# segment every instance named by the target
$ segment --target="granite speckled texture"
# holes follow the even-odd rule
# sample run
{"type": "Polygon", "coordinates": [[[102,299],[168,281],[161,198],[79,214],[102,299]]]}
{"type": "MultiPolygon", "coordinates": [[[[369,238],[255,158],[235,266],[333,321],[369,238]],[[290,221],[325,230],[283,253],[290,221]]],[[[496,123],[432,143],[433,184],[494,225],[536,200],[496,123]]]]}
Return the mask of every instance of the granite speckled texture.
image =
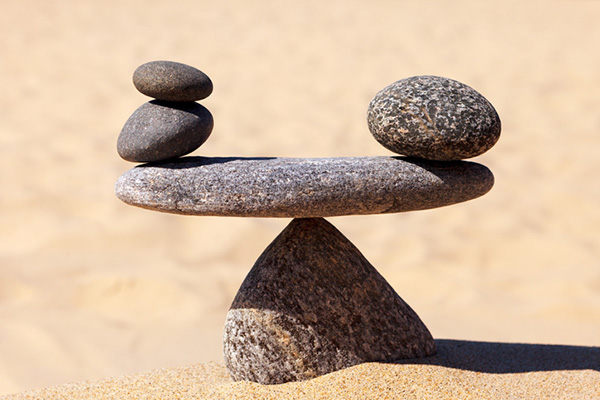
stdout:
{"type": "Polygon", "coordinates": [[[139,107],[129,118],[122,129],[117,142],[117,151],[123,159],[134,162],[147,162],[165,160],[185,155],[197,149],[207,140],[213,130],[213,118],[210,112],[203,106],[194,102],[178,103],[155,100],[146,103],[139,107]]]}
{"type": "Polygon", "coordinates": [[[151,163],[136,167],[124,173],[115,184],[116,195],[126,203],[144,208],[172,213],[196,215],[260,217],[318,217],[391,213],[436,208],[476,198],[488,192],[493,185],[494,177],[485,166],[470,162],[439,162],[399,157],[291,158],[247,158],[225,157],[220,158],[186,157],[169,162],[151,163]]]}
{"type": "Polygon", "coordinates": [[[492,105],[480,94],[469,86],[447,78],[432,76],[417,76],[395,82],[377,93],[369,105],[367,116],[369,129],[378,142],[391,151],[403,155],[443,161],[466,159],[480,155],[490,149],[499,139],[501,124],[498,114],[492,105]]]}
{"type": "Polygon", "coordinates": [[[417,315],[401,298],[352,243],[332,225],[322,218],[294,219],[260,256],[244,281],[234,300],[227,317],[224,332],[224,354],[227,367],[235,381],[248,380],[265,384],[271,384],[308,379],[364,362],[375,361],[388,361],[429,356],[435,353],[436,347],[431,335],[417,315]]]}
{"type": "Polygon", "coordinates": [[[181,102],[188,102],[201,100],[209,96],[212,92],[213,88],[213,84],[209,77],[201,71],[195,68],[185,64],[169,61],[151,61],[140,66],[134,71],[133,78],[134,86],[143,94],[161,100],[181,102]]]}

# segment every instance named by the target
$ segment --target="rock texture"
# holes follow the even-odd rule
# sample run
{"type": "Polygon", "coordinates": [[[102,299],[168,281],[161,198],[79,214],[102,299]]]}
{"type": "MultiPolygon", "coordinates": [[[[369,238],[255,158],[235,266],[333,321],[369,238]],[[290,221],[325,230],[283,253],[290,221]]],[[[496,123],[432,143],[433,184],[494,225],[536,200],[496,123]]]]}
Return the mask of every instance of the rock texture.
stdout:
{"type": "Polygon", "coordinates": [[[115,187],[116,195],[125,203],[149,209],[173,213],[197,215],[263,217],[317,217],[392,213],[435,208],[469,200],[481,196],[491,189],[494,179],[492,174],[484,165],[468,162],[438,162],[398,157],[296,158],[221,158],[185,157],[174,161],[146,164],[129,170],[118,179],[115,187]]]}
{"type": "Polygon", "coordinates": [[[466,159],[480,155],[490,149],[498,140],[501,129],[501,123],[498,115],[493,106],[478,92],[466,85],[447,78],[432,76],[417,76],[398,81],[378,92],[369,105],[368,114],[368,125],[372,134],[384,147],[398,154],[442,161],[466,159]]]}
{"type": "Polygon", "coordinates": [[[212,93],[213,85],[209,77],[201,71],[195,68],[185,64],[169,61],[151,61],[140,66],[134,71],[133,78],[134,86],[142,93],[153,98],[161,100],[181,102],[189,102],[201,100],[207,97],[212,93]]]}
{"type": "Polygon", "coordinates": [[[248,380],[265,384],[271,384],[308,379],[357,364],[370,361],[387,361],[428,356],[435,353],[435,343],[426,327],[419,318],[349,240],[323,218],[294,219],[283,232],[273,241],[259,258],[246,278],[234,300],[226,320],[224,335],[224,354],[227,367],[234,380],[248,380]]]}
{"type": "Polygon", "coordinates": [[[126,122],[119,136],[117,143],[117,149],[120,156],[126,160],[136,162],[146,162],[164,160],[182,156],[195,150],[203,144],[211,134],[213,126],[213,118],[210,112],[203,106],[195,102],[177,103],[155,100],[144,104],[135,111],[126,122]]]}

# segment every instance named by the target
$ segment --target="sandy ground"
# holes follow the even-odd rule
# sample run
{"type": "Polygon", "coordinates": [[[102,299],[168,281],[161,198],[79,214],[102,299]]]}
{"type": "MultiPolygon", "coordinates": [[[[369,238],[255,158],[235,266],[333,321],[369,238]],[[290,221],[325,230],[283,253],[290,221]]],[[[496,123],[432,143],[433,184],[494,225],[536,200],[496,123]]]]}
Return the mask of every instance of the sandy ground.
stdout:
{"type": "Polygon", "coordinates": [[[90,400],[95,399],[145,400],[180,399],[195,400],[216,399],[346,399],[350,400],[415,399],[549,399],[591,400],[600,398],[600,347],[517,344],[448,340],[437,340],[438,353],[434,356],[416,360],[408,360],[398,363],[366,363],[305,381],[274,385],[262,385],[252,382],[233,382],[223,364],[211,363],[157,370],[98,381],[69,384],[1,397],[2,400],[90,400]]]}
{"type": "Polygon", "coordinates": [[[0,28],[0,395],[70,382],[220,360],[222,323],[236,290],[257,257],[289,221],[281,219],[208,218],[167,215],[126,206],[112,194],[116,178],[133,165],[119,159],[115,149],[117,135],[129,115],[147,99],[131,85],[132,70],[146,61],[164,59],[184,62],[202,69],[214,80],[214,94],[203,102],[215,115],[214,133],[195,155],[324,157],[391,154],[370,137],[366,123],[366,106],[377,91],[400,78],[425,74],[448,76],[476,88],[495,105],[504,125],[501,139],[489,153],[475,159],[493,170],[497,183],[489,194],[474,201],[437,210],[394,215],[329,218],[361,251],[423,319],[435,337],[479,341],[600,346],[600,182],[598,178],[600,132],[600,1],[465,2],[421,1],[191,1],[23,1],[2,4],[0,28]]]}

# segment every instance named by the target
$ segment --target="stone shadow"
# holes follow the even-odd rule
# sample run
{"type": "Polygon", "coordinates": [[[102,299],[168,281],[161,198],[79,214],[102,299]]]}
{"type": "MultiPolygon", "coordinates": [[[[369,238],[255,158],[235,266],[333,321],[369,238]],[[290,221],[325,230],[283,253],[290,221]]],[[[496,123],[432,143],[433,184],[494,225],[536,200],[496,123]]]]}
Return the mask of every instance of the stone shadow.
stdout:
{"type": "Polygon", "coordinates": [[[600,371],[600,347],[514,343],[484,342],[460,340],[436,339],[437,355],[420,359],[400,360],[395,364],[424,364],[435,365],[477,372],[500,374],[563,370],[591,370],[600,371]]]}
{"type": "Polygon", "coordinates": [[[213,157],[191,156],[186,156],[188,157],[175,158],[167,160],[146,163],[136,167],[138,168],[151,167],[159,167],[169,169],[185,169],[214,164],[221,164],[234,161],[245,160],[270,160],[278,158],[276,157],[213,157]]]}

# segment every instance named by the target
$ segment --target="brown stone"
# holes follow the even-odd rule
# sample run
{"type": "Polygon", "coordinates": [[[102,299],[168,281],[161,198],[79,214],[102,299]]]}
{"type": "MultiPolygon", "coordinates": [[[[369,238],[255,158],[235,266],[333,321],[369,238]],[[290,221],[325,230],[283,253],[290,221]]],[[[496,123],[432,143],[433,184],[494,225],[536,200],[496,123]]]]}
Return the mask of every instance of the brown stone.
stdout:
{"type": "Polygon", "coordinates": [[[307,218],[293,220],[262,254],[246,278],[234,300],[226,320],[224,338],[224,354],[227,367],[234,380],[248,380],[265,384],[272,384],[308,379],[364,362],[387,361],[428,356],[435,353],[435,344],[430,333],[414,311],[400,298],[394,290],[348,239],[323,218],[307,218]]]}

